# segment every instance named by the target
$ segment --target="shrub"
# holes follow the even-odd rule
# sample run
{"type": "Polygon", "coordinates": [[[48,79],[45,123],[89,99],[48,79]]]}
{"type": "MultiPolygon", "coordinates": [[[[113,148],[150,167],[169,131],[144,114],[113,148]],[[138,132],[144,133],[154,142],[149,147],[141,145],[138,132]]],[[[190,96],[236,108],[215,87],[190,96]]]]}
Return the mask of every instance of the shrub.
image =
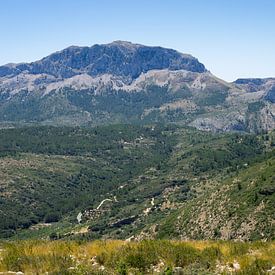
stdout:
{"type": "Polygon", "coordinates": [[[48,213],[45,218],[45,222],[47,223],[58,222],[60,218],[60,214],[56,212],[50,212],[52,213],[48,213]]]}
{"type": "Polygon", "coordinates": [[[127,271],[128,268],[126,263],[124,262],[119,262],[117,266],[116,270],[119,275],[126,275],[128,274],[127,271]]]}
{"type": "Polygon", "coordinates": [[[272,262],[268,260],[260,259],[256,259],[256,260],[246,267],[241,270],[242,271],[238,273],[242,275],[253,274],[267,274],[267,270],[269,270],[272,266],[272,262]]]}
{"type": "Polygon", "coordinates": [[[214,266],[216,261],[222,257],[222,254],[219,248],[215,247],[206,247],[201,253],[201,261],[203,266],[208,269],[214,266]]]}

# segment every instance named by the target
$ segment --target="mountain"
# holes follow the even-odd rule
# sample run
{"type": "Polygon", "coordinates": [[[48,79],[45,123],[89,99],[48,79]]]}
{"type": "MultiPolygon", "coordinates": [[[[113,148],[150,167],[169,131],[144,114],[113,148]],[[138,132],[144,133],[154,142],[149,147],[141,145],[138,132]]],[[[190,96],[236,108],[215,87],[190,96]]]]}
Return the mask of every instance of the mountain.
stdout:
{"type": "Polygon", "coordinates": [[[130,80],[137,78],[140,74],[155,69],[161,69],[178,70],[182,69],[195,72],[202,72],[206,71],[204,65],[190,55],[182,54],[174,50],[157,47],[147,47],[142,45],[121,41],[116,41],[106,45],[95,45],[91,47],[82,47],[72,46],[59,52],[57,52],[39,61],[27,64],[23,63],[18,65],[14,64],[4,66],[0,68],[0,76],[2,77],[11,75],[14,76],[24,72],[36,75],[41,74],[47,74],[59,78],[65,79],[84,73],[94,77],[103,74],[110,74],[123,77],[130,80]]]}
{"type": "Polygon", "coordinates": [[[192,126],[202,130],[221,131],[239,131],[256,132],[267,131],[275,128],[274,85],[274,79],[258,80],[238,80],[232,83],[225,82],[212,74],[195,58],[190,55],[180,53],[174,50],[160,47],[150,47],[123,41],[116,41],[109,44],[86,47],[73,46],[50,55],[38,61],[30,63],[10,64],[0,67],[0,122],[2,127],[17,125],[39,124],[44,125],[94,125],[117,123],[171,122],[192,126]]]}
{"type": "Polygon", "coordinates": [[[265,78],[263,79],[259,78],[249,79],[238,79],[234,82],[240,87],[241,87],[250,92],[264,91],[266,94],[265,99],[273,103],[275,103],[275,78],[265,78]]]}

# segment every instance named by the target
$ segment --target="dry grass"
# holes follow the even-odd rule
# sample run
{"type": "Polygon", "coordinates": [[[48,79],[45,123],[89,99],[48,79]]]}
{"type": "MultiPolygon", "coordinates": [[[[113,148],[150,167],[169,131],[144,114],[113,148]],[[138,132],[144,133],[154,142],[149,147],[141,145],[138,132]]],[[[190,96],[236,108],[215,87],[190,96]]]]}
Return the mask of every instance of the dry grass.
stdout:
{"type": "Polygon", "coordinates": [[[117,240],[109,240],[107,241],[98,241],[78,243],[74,241],[31,241],[9,242],[1,244],[1,252],[0,272],[15,271],[20,271],[26,274],[43,274],[47,272],[52,274],[127,274],[131,271],[134,274],[153,274],[157,273],[164,274],[168,274],[175,267],[181,267],[186,274],[196,272],[192,274],[213,274],[216,272],[226,274],[232,272],[239,274],[264,274],[275,265],[275,242],[266,243],[262,242],[245,243],[241,242],[207,241],[154,241],[128,242],[117,240]]]}

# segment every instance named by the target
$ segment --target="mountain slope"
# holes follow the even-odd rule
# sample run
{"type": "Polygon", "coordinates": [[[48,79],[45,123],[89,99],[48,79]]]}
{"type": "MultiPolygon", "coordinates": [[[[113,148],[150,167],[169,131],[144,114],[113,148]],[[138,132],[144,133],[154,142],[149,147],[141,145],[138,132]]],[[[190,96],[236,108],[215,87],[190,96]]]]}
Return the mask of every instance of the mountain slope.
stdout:
{"type": "MultiPolygon", "coordinates": [[[[247,240],[272,239],[275,235],[275,227],[274,223],[275,219],[274,211],[275,203],[275,193],[274,182],[275,162],[274,157],[269,157],[252,165],[248,168],[238,173],[233,177],[224,180],[212,185],[207,185],[206,189],[203,195],[186,204],[178,213],[176,217],[171,218],[166,221],[174,230],[173,235],[185,239],[221,239],[232,239],[247,240]]],[[[165,234],[167,224],[164,222],[160,229],[161,234],[165,234]]]]}
{"type": "Polygon", "coordinates": [[[4,126],[28,124],[59,125],[94,125],[116,123],[172,122],[192,126],[202,130],[219,131],[238,131],[257,132],[268,131],[275,128],[275,109],[273,84],[275,79],[257,80],[238,80],[234,83],[228,83],[214,76],[194,57],[169,49],[158,47],[151,47],[119,41],[104,45],[95,45],[91,47],[79,47],[73,46],[32,63],[10,64],[0,67],[0,124],[4,126]]]}
{"type": "Polygon", "coordinates": [[[243,88],[248,91],[251,92],[263,91],[266,92],[266,100],[271,101],[269,102],[275,103],[275,78],[263,78],[265,79],[255,78],[256,79],[250,78],[252,79],[237,79],[234,83],[238,85],[239,87],[243,88]]]}
{"type": "Polygon", "coordinates": [[[123,125],[113,125],[93,128],[41,127],[34,127],[15,129],[1,129],[0,134],[1,194],[0,237],[37,238],[97,238],[126,239],[131,237],[137,239],[170,237],[195,238],[274,239],[273,218],[274,194],[273,189],[274,159],[274,135],[270,134],[258,136],[249,134],[214,134],[183,127],[158,125],[137,126],[123,125]],[[251,217],[254,227],[240,233],[240,224],[248,222],[244,218],[251,217]],[[83,215],[79,225],[76,218],[80,211],[83,215]],[[242,198],[242,204],[238,205],[238,198],[242,198]],[[206,219],[200,220],[201,215],[206,219]]]}

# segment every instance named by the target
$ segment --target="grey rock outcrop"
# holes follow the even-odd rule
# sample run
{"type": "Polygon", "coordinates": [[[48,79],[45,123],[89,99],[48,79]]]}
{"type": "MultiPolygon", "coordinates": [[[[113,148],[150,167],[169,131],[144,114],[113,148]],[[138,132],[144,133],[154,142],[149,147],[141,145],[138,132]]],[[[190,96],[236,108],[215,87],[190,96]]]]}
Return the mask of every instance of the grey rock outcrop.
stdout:
{"type": "Polygon", "coordinates": [[[123,41],[116,41],[112,43],[103,45],[95,45],[91,47],[82,47],[72,46],[58,52],[52,54],[36,62],[7,65],[0,67],[0,77],[17,75],[23,72],[34,74],[47,74],[52,75],[58,78],[69,78],[76,75],[85,73],[92,76],[96,76],[106,74],[110,74],[124,77],[126,80],[131,81],[136,78],[142,73],[155,69],[161,69],[178,70],[182,69],[194,72],[206,72],[205,67],[195,58],[190,55],[180,53],[175,50],[158,47],[150,47],[123,41]]]}

